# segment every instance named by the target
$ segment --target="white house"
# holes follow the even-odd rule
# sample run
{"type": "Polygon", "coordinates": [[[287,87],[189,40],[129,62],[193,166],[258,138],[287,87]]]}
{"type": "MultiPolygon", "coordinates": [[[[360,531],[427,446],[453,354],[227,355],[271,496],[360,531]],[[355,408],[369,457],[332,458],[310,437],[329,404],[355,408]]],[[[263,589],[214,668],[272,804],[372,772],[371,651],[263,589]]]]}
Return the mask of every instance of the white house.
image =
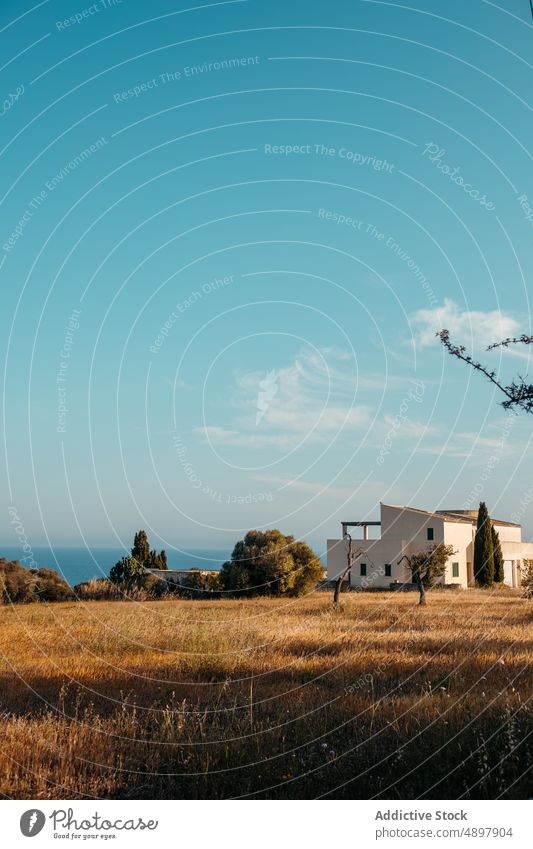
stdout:
{"type": "MultiPolygon", "coordinates": [[[[327,575],[329,580],[335,579],[347,566],[348,541],[343,536],[348,532],[352,537],[353,565],[347,577],[348,586],[369,588],[373,587],[388,588],[393,582],[411,583],[411,575],[405,562],[397,565],[403,554],[409,555],[425,549],[434,542],[452,545],[457,552],[449,558],[445,574],[439,582],[446,584],[458,584],[463,587],[474,586],[473,563],[473,547],[477,518],[477,510],[440,510],[433,512],[420,510],[405,506],[388,505],[381,503],[380,508],[380,521],[341,522],[343,538],[327,540],[327,575]],[[380,526],[380,533],[377,539],[368,538],[370,526],[380,526]],[[357,538],[356,528],[362,528],[362,539],[357,538]]],[[[524,560],[533,560],[533,543],[522,542],[521,525],[504,521],[491,519],[500,537],[504,561],[505,583],[515,587],[520,586],[520,572],[524,560]]]]}

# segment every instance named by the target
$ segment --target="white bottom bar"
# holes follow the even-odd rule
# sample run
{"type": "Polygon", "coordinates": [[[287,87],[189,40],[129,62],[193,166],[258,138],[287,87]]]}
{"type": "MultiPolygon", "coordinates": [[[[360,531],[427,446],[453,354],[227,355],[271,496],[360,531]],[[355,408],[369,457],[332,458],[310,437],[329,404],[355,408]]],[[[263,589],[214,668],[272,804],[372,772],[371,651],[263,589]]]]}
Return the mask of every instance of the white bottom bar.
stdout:
{"type": "Polygon", "coordinates": [[[10,847],[34,845],[38,847],[82,845],[182,847],[189,849],[279,849],[287,847],[314,849],[336,846],[341,849],[375,847],[408,847],[412,849],[431,847],[512,847],[516,849],[530,849],[533,844],[531,823],[532,805],[530,801],[436,801],[426,802],[328,801],[67,801],[31,801],[5,800],[0,802],[3,846],[10,847]],[[35,844],[28,843],[35,836],[35,844]]]}

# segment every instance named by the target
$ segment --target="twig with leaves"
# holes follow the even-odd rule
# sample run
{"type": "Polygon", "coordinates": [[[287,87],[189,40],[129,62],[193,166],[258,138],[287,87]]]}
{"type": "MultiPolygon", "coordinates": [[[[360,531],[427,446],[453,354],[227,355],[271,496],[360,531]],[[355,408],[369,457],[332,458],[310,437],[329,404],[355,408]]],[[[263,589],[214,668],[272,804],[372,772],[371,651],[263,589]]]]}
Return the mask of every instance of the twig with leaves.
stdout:
{"type": "Polygon", "coordinates": [[[440,577],[445,575],[447,561],[456,551],[453,546],[442,543],[435,543],[426,550],[417,552],[410,555],[404,553],[397,562],[399,566],[405,559],[411,572],[412,580],[416,585],[419,592],[419,605],[426,606],[426,591],[432,588],[440,577]]]}
{"type": "MultiPolygon", "coordinates": [[[[521,409],[527,413],[533,413],[533,384],[527,382],[525,378],[519,375],[508,385],[504,385],[497,377],[495,372],[482,364],[466,353],[466,348],[461,345],[456,345],[451,342],[448,329],[444,329],[436,334],[443,345],[451,355],[461,360],[486,376],[506,397],[502,404],[503,409],[521,409]]],[[[524,335],[514,338],[508,338],[488,346],[487,351],[499,347],[508,347],[514,344],[533,344],[533,336],[524,335]]]]}

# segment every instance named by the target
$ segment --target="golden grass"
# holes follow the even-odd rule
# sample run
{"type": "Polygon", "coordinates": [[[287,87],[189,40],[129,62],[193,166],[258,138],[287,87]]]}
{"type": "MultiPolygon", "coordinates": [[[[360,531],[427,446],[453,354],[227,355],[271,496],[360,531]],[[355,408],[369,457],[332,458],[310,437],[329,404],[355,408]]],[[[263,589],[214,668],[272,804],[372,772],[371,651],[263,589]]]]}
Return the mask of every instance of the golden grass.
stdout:
{"type": "Polygon", "coordinates": [[[417,607],[415,594],[345,594],[341,611],[331,611],[331,595],[320,593],[303,600],[108,602],[0,607],[1,737],[0,792],[12,798],[220,798],[239,797],[313,798],[327,794],[337,798],[531,798],[530,766],[533,762],[532,605],[509,592],[467,591],[459,594],[431,593],[428,608],[417,607]]]}

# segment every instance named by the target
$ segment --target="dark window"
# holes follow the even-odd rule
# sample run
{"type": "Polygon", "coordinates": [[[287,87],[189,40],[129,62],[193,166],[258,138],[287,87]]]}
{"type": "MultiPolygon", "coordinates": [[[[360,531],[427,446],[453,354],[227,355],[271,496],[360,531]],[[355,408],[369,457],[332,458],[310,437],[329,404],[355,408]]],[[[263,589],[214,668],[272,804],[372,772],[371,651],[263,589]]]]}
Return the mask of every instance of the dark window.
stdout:
{"type": "Polygon", "coordinates": [[[390,577],[392,574],[392,567],[390,563],[386,563],[388,564],[385,564],[385,576],[390,577]]]}
{"type": "Polygon", "coordinates": [[[432,527],[428,527],[427,530],[427,540],[429,541],[433,541],[434,539],[434,528],[432,527]]]}
{"type": "Polygon", "coordinates": [[[459,563],[457,562],[453,562],[452,565],[452,576],[456,578],[459,577],[459,563]]]}
{"type": "Polygon", "coordinates": [[[367,574],[367,564],[365,563],[361,563],[360,566],[360,575],[362,576],[366,576],[367,574]]]}

